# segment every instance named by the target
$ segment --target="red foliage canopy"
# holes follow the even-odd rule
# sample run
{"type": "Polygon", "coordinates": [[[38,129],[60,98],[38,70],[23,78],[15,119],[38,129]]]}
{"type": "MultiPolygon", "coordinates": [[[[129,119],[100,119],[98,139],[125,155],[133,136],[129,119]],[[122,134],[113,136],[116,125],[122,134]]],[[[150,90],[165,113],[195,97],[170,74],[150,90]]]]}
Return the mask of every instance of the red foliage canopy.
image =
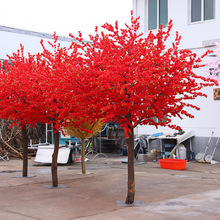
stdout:
{"type": "Polygon", "coordinates": [[[108,32],[90,36],[91,44],[84,44],[87,71],[86,76],[87,87],[89,87],[88,96],[91,97],[90,101],[91,111],[96,112],[102,110],[106,121],[117,121],[128,133],[139,124],[144,125],[149,124],[157,126],[159,125],[163,126],[167,125],[172,128],[181,129],[176,125],[171,124],[172,117],[181,117],[185,115],[192,118],[194,116],[188,113],[185,107],[200,109],[196,106],[185,101],[194,99],[198,96],[207,96],[199,91],[202,87],[214,85],[215,81],[196,75],[193,70],[202,66],[201,64],[201,58],[206,55],[209,51],[201,57],[197,57],[197,55],[189,50],[179,50],[178,48],[181,38],[177,31],[175,41],[171,48],[165,49],[165,43],[170,34],[172,26],[171,20],[166,31],[161,27],[156,34],[150,32],[146,38],[142,38],[142,34],[138,35],[137,31],[139,27],[139,19],[134,19],[132,15],[131,20],[131,26],[126,25],[126,29],[119,29],[117,21],[114,26],[107,23],[102,26],[108,32]],[[156,123],[152,117],[157,117],[161,123],[156,123]]]}
{"type": "Polygon", "coordinates": [[[10,62],[11,60],[11,65],[8,65],[8,61],[5,61],[4,64],[6,72],[1,68],[0,81],[0,109],[1,118],[8,118],[14,120],[14,124],[18,124],[22,126],[26,124],[32,124],[37,122],[41,122],[45,121],[45,114],[42,114],[42,112],[46,112],[45,106],[38,103],[43,103],[45,99],[44,95],[39,85],[38,78],[40,72],[40,68],[36,65],[35,61],[37,56],[31,55],[29,54],[28,58],[25,58],[23,52],[24,49],[21,45],[21,49],[16,53],[9,57],[10,62]]]}
{"type": "Polygon", "coordinates": [[[178,50],[181,37],[176,33],[176,40],[170,48],[165,48],[165,43],[170,34],[172,23],[170,22],[166,31],[161,27],[156,34],[150,32],[146,38],[138,35],[139,21],[131,16],[131,26],[127,25],[125,29],[119,29],[117,21],[114,26],[106,24],[102,27],[109,32],[90,36],[91,43],[84,42],[81,35],[73,41],[69,48],[63,47],[56,41],[58,37],[54,34],[54,42],[50,44],[50,50],[46,49],[42,41],[43,52],[24,58],[23,48],[9,57],[12,65],[6,66],[7,72],[1,71],[0,78],[0,115],[4,118],[10,118],[21,124],[50,123],[55,123],[58,130],[65,119],[76,118],[76,127],[88,120],[91,124],[96,119],[105,118],[105,121],[117,121],[128,133],[138,125],[151,124],[156,126],[160,125],[178,129],[179,127],[171,123],[172,117],[193,116],[187,112],[186,107],[198,109],[198,107],[188,103],[188,100],[194,99],[198,96],[207,96],[199,91],[202,87],[214,85],[215,81],[198,76],[192,71],[201,66],[201,58],[189,50],[178,50]],[[156,123],[153,118],[158,117],[160,123],[156,123]]]}
{"type": "MultiPolygon", "coordinates": [[[[77,110],[77,105],[73,97],[76,97],[79,86],[74,79],[73,83],[69,81],[69,75],[77,80],[78,68],[81,68],[79,64],[82,59],[82,54],[78,51],[79,45],[75,49],[73,45],[69,48],[63,47],[57,42],[58,38],[55,34],[54,37],[54,42],[47,42],[51,45],[49,49],[45,48],[43,41],[40,41],[44,52],[33,55],[29,54],[25,59],[23,46],[15,53],[8,57],[12,65],[8,65],[6,60],[5,65],[6,73],[1,67],[0,82],[0,112],[1,118],[7,118],[14,120],[14,124],[22,126],[26,124],[32,125],[38,122],[45,123],[54,123],[56,128],[59,129],[63,126],[61,122],[62,122],[64,118],[67,118],[69,109],[73,109],[77,110]],[[69,102],[71,102],[71,108],[70,107],[69,102]]],[[[72,111],[72,115],[76,112],[78,115],[77,111],[72,111]]]]}

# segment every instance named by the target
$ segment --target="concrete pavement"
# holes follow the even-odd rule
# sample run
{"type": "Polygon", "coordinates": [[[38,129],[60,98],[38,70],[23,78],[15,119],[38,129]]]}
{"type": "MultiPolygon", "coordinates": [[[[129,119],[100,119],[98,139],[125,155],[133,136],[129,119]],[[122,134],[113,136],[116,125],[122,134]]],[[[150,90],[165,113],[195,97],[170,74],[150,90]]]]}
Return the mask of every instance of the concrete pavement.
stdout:
{"type": "Polygon", "coordinates": [[[17,178],[21,176],[22,161],[13,159],[7,162],[0,161],[0,219],[15,220],[69,220],[73,219],[86,220],[98,220],[109,219],[118,220],[129,219],[152,220],[184,219],[194,220],[201,219],[220,220],[220,164],[187,163],[186,170],[182,171],[161,169],[158,163],[149,162],[145,164],[135,164],[136,201],[143,201],[146,205],[138,207],[117,207],[116,201],[125,200],[127,191],[127,165],[121,162],[126,158],[117,156],[115,157],[90,159],[86,165],[87,171],[92,174],[83,175],[79,174],[81,170],[80,164],[77,163],[59,166],[58,174],[59,182],[68,188],[58,188],[48,189],[43,186],[47,185],[51,185],[51,179],[50,166],[40,166],[35,163],[33,157],[29,162],[29,175],[37,175],[32,178],[17,178]]]}

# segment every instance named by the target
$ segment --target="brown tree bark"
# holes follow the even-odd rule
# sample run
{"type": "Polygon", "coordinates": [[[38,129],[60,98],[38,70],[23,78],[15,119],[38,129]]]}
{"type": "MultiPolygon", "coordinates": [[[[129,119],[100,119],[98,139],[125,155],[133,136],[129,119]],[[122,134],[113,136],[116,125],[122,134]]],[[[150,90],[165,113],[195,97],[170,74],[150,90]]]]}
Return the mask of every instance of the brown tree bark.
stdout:
{"type": "Polygon", "coordinates": [[[54,135],[54,151],[52,157],[51,171],[52,175],[52,185],[53,187],[57,187],[58,186],[58,182],[57,167],[57,162],[59,147],[59,132],[55,129],[53,129],[54,135]]]}
{"type": "Polygon", "coordinates": [[[86,174],[85,163],[85,140],[83,137],[82,141],[81,156],[81,162],[82,174],[86,174]]]}
{"type": "Polygon", "coordinates": [[[128,144],[128,188],[127,197],[125,203],[128,204],[132,204],[134,203],[135,191],[135,185],[134,168],[134,131],[132,127],[130,134],[129,133],[128,144]]]}
{"type": "Polygon", "coordinates": [[[22,128],[22,134],[23,150],[23,168],[22,175],[23,177],[27,177],[28,175],[28,137],[27,132],[25,124],[22,128]]]}

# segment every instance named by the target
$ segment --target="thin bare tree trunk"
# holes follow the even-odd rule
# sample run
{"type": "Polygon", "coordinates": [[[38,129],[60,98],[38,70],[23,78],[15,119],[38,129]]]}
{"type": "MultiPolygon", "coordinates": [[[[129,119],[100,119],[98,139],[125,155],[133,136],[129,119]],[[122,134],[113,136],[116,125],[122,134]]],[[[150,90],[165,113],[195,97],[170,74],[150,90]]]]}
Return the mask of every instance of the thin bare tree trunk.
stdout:
{"type": "Polygon", "coordinates": [[[25,124],[22,128],[22,134],[23,150],[23,170],[22,175],[23,177],[27,177],[28,175],[28,139],[27,132],[25,124]]]}
{"type": "Polygon", "coordinates": [[[59,132],[55,129],[53,129],[54,133],[54,151],[52,157],[51,171],[52,175],[52,185],[53,187],[57,187],[58,186],[58,182],[57,167],[57,162],[59,147],[59,132]]]}
{"type": "Polygon", "coordinates": [[[135,185],[134,168],[134,131],[132,127],[130,134],[129,133],[128,144],[128,188],[127,197],[125,203],[128,204],[132,204],[134,203],[135,191],[135,185]]]}
{"type": "Polygon", "coordinates": [[[81,162],[82,174],[86,174],[85,163],[85,140],[83,137],[82,142],[81,157],[81,162]]]}

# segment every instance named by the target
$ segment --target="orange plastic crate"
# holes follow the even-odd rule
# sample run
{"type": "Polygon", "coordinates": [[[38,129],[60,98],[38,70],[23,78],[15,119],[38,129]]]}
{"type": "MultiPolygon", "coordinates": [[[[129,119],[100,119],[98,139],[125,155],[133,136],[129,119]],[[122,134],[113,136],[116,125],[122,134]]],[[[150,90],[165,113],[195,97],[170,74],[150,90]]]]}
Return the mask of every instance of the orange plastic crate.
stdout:
{"type": "Polygon", "coordinates": [[[166,169],[179,170],[183,170],[185,169],[187,160],[178,159],[164,158],[166,159],[161,159],[159,160],[161,168],[166,169]]]}

